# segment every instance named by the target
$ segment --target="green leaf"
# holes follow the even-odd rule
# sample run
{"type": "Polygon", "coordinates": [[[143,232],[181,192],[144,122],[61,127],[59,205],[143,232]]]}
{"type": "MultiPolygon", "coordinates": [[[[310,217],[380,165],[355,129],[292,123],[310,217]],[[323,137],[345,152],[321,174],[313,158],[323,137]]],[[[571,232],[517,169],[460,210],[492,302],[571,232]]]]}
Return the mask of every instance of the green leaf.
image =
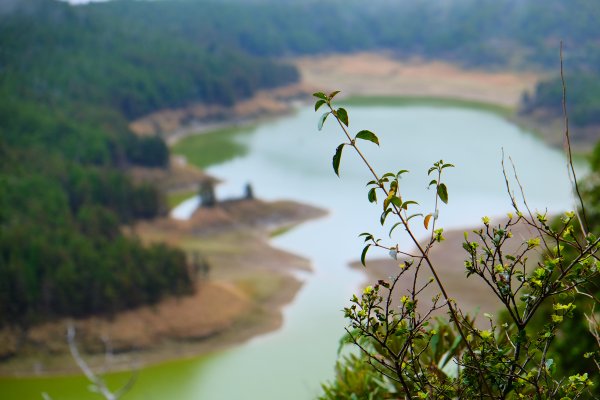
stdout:
{"type": "Polygon", "coordinates": [[[337,148],[332,161],[334,171],[339,178],[339,168],[341,160],[342,152],[343,148],[345,144],[340,144],[337,148]]]}
{"type": "Polygon", "coordinates": [[[370,248],[371,244],[367,244],[363,249],[361,255],[361,261],[362,265],[366,267],[366,255],[369,248],[370,248]]]}
{"type": "Polygon", "coordinates": [[[439,197],[443,202],[447,204],[448,202],[448,194],[446,185],[442,183],[440,183],[437,188],[437,193],[439,197]]]}
{"type": "Polygon", "coordinates": [[[415,201],[409,200],[403,203],[402,204],[402,209],[403,207],[406,211],[408,207],[408,205],[414,204],[417,205],[419,204],[415,201]]]}
{"type": "Polygon", "coordinates": [[[390,208],[388,209],[387,209],[381,214],[380,221],[381,225],[383,226],[387,217],[392,211],[392,209],[390,208]]]}
{"type": "Polygon", "coordinates": [[[341,92],[339,91],[334,91],[329,94],[329,99],[331,100],[339,93],[341,92]]]}
{"type": "Polygon", "coordinates": [[[319,131],[322,130],[324,123],[326,119],[330,113],[330,111],[323,113],[319,120],[318,125],[318,129],[319,131]]]}
{"type": "Polygon", "coordinates": [[[396,196],[395,196],[390,199],[390,202],[399,208],[403,208],[403,204],[401,200],[396,196]]]}
{"type": "Polygon", "coordinates": [[[392,227],[389,232],[389,236],[391,239],[391,236],[396,227],[398,227],[398,226],[403,224],[402,222],[399,222],[395,223],[392,227]]]}
{"type": "Polygon", "coordinates": [[[407,173],[410,171],[404,169],[399,171],[398,172],[396,175],[397,178],[400,178],[402,174],[407,173]]]}
{"type": "Polygon", "coordinates": [[[372,132],[367,130],[362,130],[357,134],[355,138],[357,139],[361,139],[373,142],[379,146],[379,140],[377,136],[372,132]]]}
{"type": "Polygon", "coordinates": [[[326,100],[323,100],[322,99],[318,100],[315,104],[315,111],[319,111],[318,110],[322,105],[326,103],[326,100]]]}
{"type": "Polygon", "coordinates": [[[431,180],[428,186],[428,189],[431,185],[435,185],[437,184],[437,180],[436,179],[432,179],[434,180],[431,180]]]}
{"type": "Polygon", "coordinates": [[[423,216],[423,214],[419,213],[411,215],[407,218],[406,222],[407,221],[408,222],[409,221],[413,218],[419,216],[423,216]]]}
{"type": "Polygon", "coordinates": [[[327,100],[327,96],[322,92],[315,92],[317,93],[313,93],[313,96],[323,100],[327,100]]]}
{"type": "Polygon", "coordinates": [[[376,190],[376,188],[371,188],[368,193],[368,198],[369,202],[374,203],[378,202],[377,201],[376,190]]]}
{"type": "Polygon", "coordinates": [[[347,111],[343,108],[339,108],[336,112],[336,114],[339,119],[342,123],[348,127],[349,123],[347,111]]]}
{"type": "Polygon", "coordinates": [[[389,209],[388,208],[390,203],[395,204],[396,204],[397,207],[401,207],[401,203],[399,198],[395,196],[395,192],[394,191],[390,191],[387,197],[384,201],[383,206],[383,210],[389,209]]]}
{"type": "Polygon", "coordinates": [[[374,239],[373,235],[367,232],[366,232],[359,234],[359,237],[363,237],[364,235],[364,242],[366,242],[374,239]]]}

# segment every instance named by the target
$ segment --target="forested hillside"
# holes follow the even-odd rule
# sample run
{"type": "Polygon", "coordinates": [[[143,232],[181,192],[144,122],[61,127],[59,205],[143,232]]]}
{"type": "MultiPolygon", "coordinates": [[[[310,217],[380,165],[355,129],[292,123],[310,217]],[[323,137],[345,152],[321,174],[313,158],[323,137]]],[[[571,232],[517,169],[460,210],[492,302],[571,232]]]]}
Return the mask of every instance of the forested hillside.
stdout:
{"type": "MultiPolygon", "coordinates": [[[[120,227],[137,219],[155,217],[164,211],[162,195],[152,186],[135,186],[123,173],[132,165],[163,167],[168,165],[168,150],[160,138],[134,136],[127,128],[129,120],[157,110],[182,106],[194,102],[231,104],[260,90],[298,81],[298,71],[281,61],[285,56],[384,49],[403,56],[445,59],[467,66],[542,68],[557,72],[559,40],[565,40],[567,66],[573,73],[570,97],[575,123],[597,123],[600,94],[596,80],[600,56],[600,9],[594,0],[559,1],[471,0],[398,2],[385,0],[361,1],[117,1],[74,7],[52,0],[3,1],[0,12],[0,212],[0,323],[34,324],[42,316],[110,312],[159,299],[163,294],[189,292],[192,288],[182,253],[162,247],[147,248],[120,233],[120,227]]],[[[527,108],[557,108],[556,80],[541,84],[527,108]]]]}
{"type": "Polygon", "coordinates": [[[259,88],[275,86],[297,79],[294,69],[229,50],[212,52],[144,25],[135,30],[131,20],[114,15],[108,16],[49,0],[27,0],[15,3],[0,16],[0,180],[2,187],[0,200],[0,324],[15,323],[24,326],[61,315],[81,316],[91,313],[111,313],[138,305],[155,302],[165,294],[183,294],[193,291],[193,279],[188,273],[184,253],[161,246],[145,247],[135,239],[121,235],[121,226],[140,218],[152,218],[164,212],[162,195],[151,185],[134,185],[124,173],[130,165],[165,167],[168,162],[168,150],[160,138],[137,138],[127,129],[128,119],[165,107],[176,107],[191,101],[227,104],[250,95],[259,88]]]}
{"type": "Polygon", "coordinates": [[[594,83],[600,72],[600,8],[594,0],[577,0],[569,2],[550,0],[542,3],[529,0],[453,0],[441,2],[422,0],[406,2],[375,0],[367,3],[360,1],[232,1],[184,0],[146,3],[119,1],[95,7],[93,12],[110,19],[117,14],[136,21],[139,32],[147,31],[149,26],[163,30],[164,35],[176,36],[207,49],[215,49],[220,47],[235,48],[247,54],[264,57],[383,49],[404,57],[417,56],[432,59],[444,59],[469,67],[504,68],[530,68],[548,71],[556,76],[541,83],[535,93],[530,94],[523,106],[524,113],[544,109],[555,115],[560,115],[561,84],[558,78],[558,53],[560,42],[564,42],[566,66],[570,87],[570,103],[574,111],[573,122],[579,125],[595,124],[600,104],[600,92],[594,83]]]}

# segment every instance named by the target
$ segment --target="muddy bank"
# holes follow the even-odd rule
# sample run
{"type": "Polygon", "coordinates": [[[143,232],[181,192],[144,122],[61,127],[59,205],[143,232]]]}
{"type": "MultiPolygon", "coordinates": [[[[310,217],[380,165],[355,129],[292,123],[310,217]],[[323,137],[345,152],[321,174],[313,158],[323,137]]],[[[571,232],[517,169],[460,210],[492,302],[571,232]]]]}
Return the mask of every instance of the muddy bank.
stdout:
{"type": "Polygon", "coordinates": [[[308,84],[300,83],[273,89],[260,91],[254,96],[248,99],[240,101],[231,106],[192,104],[186,107],[177,109],[169,109],[158,111],[131,122],[129,127],[135,133],[141,136],[147,136],[156,135],[160,136],[170,145],[191,134],[197,134],[225,127],[245,124],[256,121],[261,118],[284,115],[293,110],[295,102],[308,100],[315,89],[308,84]]]}
{"type": "Polygon", "coordinates": [[[35,326],[23,336],[15,330],[0,330],[0,349],[6,358],[0,365],[0,376],[15,376],[79,373],[69,354],[65,335],[67,323],[73,322],[77,329],[77,342],[92,366],[106,368],[106,348],[110,351],[108,370],[130,369],[169,360],[198,356],[240,343],[256,335],[277,329],[282,323],[281,307],[292,301],[303,283],[290,272],[295,270],[310,271],[310,264],[308,260],[271,247],[267,242],[272,233],[324,214],[323,210],[293,202],[266,202],[258,200],[242,200],[222,203],[210,209],[199,209],[187,222],[165,218],[136,225],[130,234],[135,235],[145,242],[163,242],[184,249],[191,261],[198,256],[208,267],[197,272],[197,289],[194,295],[176,298],[167,298],[157,304],[123,312],[108,318],[96,316],[77,320],[64,319],[35,326]]]}

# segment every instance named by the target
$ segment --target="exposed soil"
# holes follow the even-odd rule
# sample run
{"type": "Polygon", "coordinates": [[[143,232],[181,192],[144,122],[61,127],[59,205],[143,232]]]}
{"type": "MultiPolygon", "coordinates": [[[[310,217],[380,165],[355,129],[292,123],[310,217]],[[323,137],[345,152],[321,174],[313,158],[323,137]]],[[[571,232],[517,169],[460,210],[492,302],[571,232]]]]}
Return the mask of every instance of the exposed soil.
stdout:
{"type": "Polygon", "coordinates": [[[299,83],[269,90],[262,90],[252,97],[239,102],[232,106],[226,106],[198,104],[192,104],[187,107],[178,109],[166,109],[145,116],[130,123],[130,129],[135,133],[142,136],[153,135],[158,135],[162,137],[171,145],[185,136],[214,130],[221,127],[242,124],[262,118],[272,116],[280,116],[290,112],[293,108],[294,101],[305,100],[315,91],[309,84],[299,83]]]}
{"type": "Polygon", "coordinates": [[[9,357],[0,364],[0,375],[6,376],[75,373],[79,372],[69,355],[65,334],[68,323],[73,322],[77,330],[77,341],[91,365],[104,366],[107,344],[112,353],[109,369],[130,369],[134,363],[139,366],[179,358],[196,356],[244,341],[258,334],[277,329],[282,323],[281,308],[292,300],[302,283],[289,272],[295,270],[311,271],[309,261],[269,246],[268,238],[271,231],[292,226],[308,219],[324,215],[323,210],[293,202],[265,202],[258,200],[240,200],[226,202],[209,209],[201,208],[187,222],[165,218],[138,224],[129,234],[135,235],[145,242],[165,242],[183,249],[191,259],[197,255],[209,264],[209,270],[199,272],[196,293],[191,296],[168,298],[153,306],[146,306],[117,314],[113,318],[93,317],[72,321],[65,319],[32,327],[24,337],[15,330],[0,330],[0,352],[5,355],[15,352],[17,356],[9,357]]]}
{"type": "Polygon", "coordinates": [[[303,82],[310,86],[317,87],[323,90],[341,90],[344,95],[362,95],[438,97],[478,101],[512,107],[516,107],[519,103],[522,93],[533,89],[540,76],[531,72],[497,72],[462,68],[442,61],[425,61],[413,58],[404,59],[381,53],[358,53],[349,55],[330,55],[298,58],[293,62],[300,70],[303,82]]]}

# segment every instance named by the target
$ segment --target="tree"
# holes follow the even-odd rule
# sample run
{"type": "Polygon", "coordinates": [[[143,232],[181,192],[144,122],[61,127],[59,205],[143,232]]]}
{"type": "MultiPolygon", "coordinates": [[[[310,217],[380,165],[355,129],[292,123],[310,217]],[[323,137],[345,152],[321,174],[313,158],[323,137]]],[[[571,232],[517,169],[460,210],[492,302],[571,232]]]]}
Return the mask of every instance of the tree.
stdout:
{"type": "MultiPolygon", "coordinates": [[[[505,322],[487,314],[489,329],[475,327],[474,320],[457,307],[437,273],[438,268],[429,257],[430,250],[444,239],[443,230],[436,225],[441,205],[449,201],[448,189],[442,178],[453,165],[439,159],[427,172],[432,178],[428,185],[435,188],[435,207],[429,212],[417,212],[418,203],[401,190],[399,180],[406,170],[381,174],[376,172],[358,145],[366,141],[379,145],[379,139],[372,131],[364,130],[350,135],[348,111],[332,105],[337,92],[328,94],[317,92],[315,110],[326,107],[319,121],[319,130],[329,117],[341,127],[345,141],[336,148],[332,161],[334,172],[338,175],[344,148],[356,151],[374,178],[367,184],[369,202],[382,205],[381,226],[390,226],[390,233],[404,231],[417,249],[410,255],[395,245],[366,232],[362,234],[365,244],[361,256],[363,265],[369,248],[382,248],[393,257],[404,256],[398,275],[389,281],[381,280],[365,289],[360,297],[353,296],[351,303],[344,311],[349,323],[343,342],[353,344],[361,352],[344,357],[338,365],[336,379],[324,387],[323,399],[394,398],[415,399],[450,399],[463,398],[511,399],[515,398],[552,399],[592,398],[595,384],[589,375],[594,371],[582,371],[569,375],[559,373],[556,366],[561,360],[550,358],[550,352],[561,324],[574,314],[576,298],[585,285],[598,277],[598,254],[600,240],[589,229],[584,217],[577,212],[568,212],[552,225],[546,214],[530,210],[524,195],[517,200],[508,173],[504,168],[506,185],[514,210],[505,223],[493,225],[487,217],[482,218],[482,226],[470,237],[466,232],[464,242],[466,275],[480,279],[501,302],[506,316],[505,322]],[[549,304],[551,311],[541,327],[532,332],[530,325],[542,306],[549,304]],[[537,233],[523,241],[511,233],[518,224],[525,224],[537,233]],[[428,232],[428,238],[423,244],[415,237],[414,226],[420,222],[428,232]],[[438,293],[428,304],[422,293],[427,286],[437,286],[438,293]],[[542,249],[540,262],[529,262],[529,255],[542,249]],[[410,281],[409,289],[398,292],[399,280],[410,281]],[[449,318],[433,318],[432,313],[445,309],[449,318]],[[420,272],[433,275],[429,281],[422,283],[418,278],[420,272]]],[[[598,358],[598,345],[587,350],[586,356],[598,358]]],[[[520,186],[516,172],[514,180],[520,186]]]]}

